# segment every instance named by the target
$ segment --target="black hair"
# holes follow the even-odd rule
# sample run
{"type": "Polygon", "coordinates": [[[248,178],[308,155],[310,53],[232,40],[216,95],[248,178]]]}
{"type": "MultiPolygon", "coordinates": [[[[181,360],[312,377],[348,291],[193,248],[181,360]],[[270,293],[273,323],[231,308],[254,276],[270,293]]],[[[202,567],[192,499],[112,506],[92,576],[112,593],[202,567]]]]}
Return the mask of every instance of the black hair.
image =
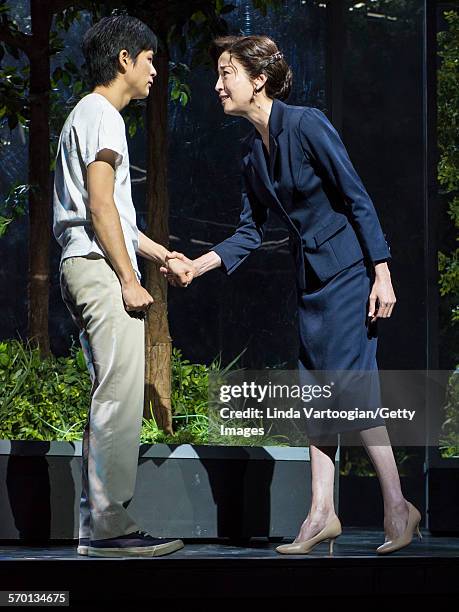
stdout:
{"type": "Polygon", "coordinates": [[[84,35],[82,48],[86,63],[85,70],[89,85],[93,88],[99,85],[107,85],[115,79],[118,73],[119,63],[118,57],[121,50],[126,49],[134,62],[141,51],[152,50],[155,54],[157,50],[157,37],[147,25],[135,17],[127,15],[118,15],[103,18],[91,27],[84,35]]]}

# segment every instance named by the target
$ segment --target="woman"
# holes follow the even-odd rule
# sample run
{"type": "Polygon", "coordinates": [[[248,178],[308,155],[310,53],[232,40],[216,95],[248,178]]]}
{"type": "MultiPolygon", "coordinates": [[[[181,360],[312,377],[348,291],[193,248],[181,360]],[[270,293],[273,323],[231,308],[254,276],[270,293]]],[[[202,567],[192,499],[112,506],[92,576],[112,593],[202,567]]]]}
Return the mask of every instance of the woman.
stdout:
{"type": "MultiPolygon", "coordinates": [[[[225,114],[244,117],[252,123],[254,130],[246,144],[243,160],[244,189],[242,195],[243,210],[235,233],[192,263],[195,277],[220,266],[229,275],[261,244],[268,213],[273,210],[288,226],[290,237],[290,247],[295,260],[299,315],[300,351],[298,363],[300,374],[306,377],[313,371],[332,370],[376,372],[377,318],[390,318],[396,301],[387,262],[391,255],[373,205],[350,160],[338,133],[323,113],[317,108],[291,106],[284,103],[291,89],[292,73],[276,44],[266,36],[221,37],[214,41],[213,53],[219,77],[215,87],[225,114]]],[[[334,540],[341,532],[341,524],[334,511],[333,492],[336,433],[352,429],[358,431],[378,474],[383,494],[385,541],[376,551],[380,554],[392,552],[410,543],[415,529],[419,532],[420,512],[402,495],[399,477],[384,420],[338,422],[327,422],[325,429],[308,424],[312,478],[312,502],[310,510],[293,543],[276,547],[283,554],[305,554],[321,541],[329,540],[331,554],[334,540]]],[[[173,285],[175,267],[181,263],[174,259],[161,269],[173,285]]],[[[373,384],[368,387],[368,401],[380,406],[379,387],[373,384]]]]}

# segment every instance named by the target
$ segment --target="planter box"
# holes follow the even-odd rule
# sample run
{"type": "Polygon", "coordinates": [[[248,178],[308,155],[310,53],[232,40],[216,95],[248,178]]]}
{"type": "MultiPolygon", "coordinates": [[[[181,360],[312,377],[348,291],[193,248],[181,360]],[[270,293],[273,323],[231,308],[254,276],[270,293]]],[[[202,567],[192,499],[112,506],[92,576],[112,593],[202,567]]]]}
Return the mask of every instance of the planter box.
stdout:
{"type": "MultiPolygon", "coordinates": [[[[145,444],[139,446],[139,463],[135,493],[128,510],[141,527],[161,537],[203,538],[226,537],[237,539],[253,537],[295,537],[311,505],[309,448],[269,447],[226,447],[185,445],[145,444]]],[[[55,540],[77,538],[81,487],[81,442],[0,441],[0,540],[55,540]]],[[[335,499],[338,500],[339,477],[335,479],[335,499]]],[[[339,461],[335,467],[339,474],[339,461]]]]}

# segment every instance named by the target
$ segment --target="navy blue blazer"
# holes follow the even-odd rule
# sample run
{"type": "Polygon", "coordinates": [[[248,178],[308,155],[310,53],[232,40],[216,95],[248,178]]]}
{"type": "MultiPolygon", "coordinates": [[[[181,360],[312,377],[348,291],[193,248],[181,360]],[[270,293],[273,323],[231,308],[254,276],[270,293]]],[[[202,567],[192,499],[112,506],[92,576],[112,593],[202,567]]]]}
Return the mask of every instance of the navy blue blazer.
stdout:
{"type": "Polygon", "coordinates": [[[289,246],[295,261],[297,286],[306,290],[305,258],[321,281],[325,281],[347,267],[363,259],[374,262],[391,258],[390,248],[382,229],[372,201],[362,183],[336,130],[323,112],[316,108],[288,105],[274,98],[269,120],[269,134],[270,150],[268,167],[261,136],[255,128],[245,141],[242,168],[243,177],[242,208],[238,225],[233,235],[211,248],[221,257],[223,271],[230,275],[256,249],[262,244],[266,223],[271,210],[281,217],[289,229],[289,246]]]}

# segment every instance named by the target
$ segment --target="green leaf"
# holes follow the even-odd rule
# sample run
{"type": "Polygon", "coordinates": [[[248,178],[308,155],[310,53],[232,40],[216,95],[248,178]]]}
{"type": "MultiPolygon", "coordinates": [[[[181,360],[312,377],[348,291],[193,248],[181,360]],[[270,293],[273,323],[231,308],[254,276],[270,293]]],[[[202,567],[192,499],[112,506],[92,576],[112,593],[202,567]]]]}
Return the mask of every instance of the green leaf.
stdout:
{"type": "Polygon", "coordinates": [[[203,12],[199,10],[199,11],[193,13],[190,19],[191,19],[191,21],[199,25],[206,21],[207,18],[203,12]]]}
{"type": "Polygon", "coordinates": [[[76,354],[76,362],[78,367],[80,371],[86,371],[87,367],[86,362],[83,351],[82,349],[79,349],[76,354]]]}
{"type": "Polygon", "coordinates": [[[14,219],[1,216],[0,217],[0,237],[4,236],[5,235],[9,225],[12,221],[14,219]]]}
{"type": "Polygon", "coordinates": [[[136,134],[137,129],[137,125],[135,121],[134,121],[129,124],[129,126],[128,131],[131,138],[136,134]]]}

